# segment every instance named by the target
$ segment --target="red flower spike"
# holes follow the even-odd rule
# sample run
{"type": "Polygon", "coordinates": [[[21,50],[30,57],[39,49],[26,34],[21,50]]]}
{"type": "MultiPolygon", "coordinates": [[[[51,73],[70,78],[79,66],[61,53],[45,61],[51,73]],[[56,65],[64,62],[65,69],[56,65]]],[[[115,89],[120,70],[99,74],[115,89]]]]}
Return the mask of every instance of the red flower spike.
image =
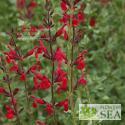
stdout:
{"type": "Polygon", "coordinates": [[[12,61],[13,66],[12,67],[11,66],[9,70],[10,72],[14,71],[18,71],[18,65],[14,62],[16,61],[12,61]]]}
{"type": "Polygon", "coordinates": [[[50,82],[46,76],[44,74],[43,77],[41,84],[40,82],[40,88],[45,89],[51,88],[50,87],[51,83],[50,82]]]}
{"type": "Polygon", "coordinates": [[[73,27],[77,25],[79,23],[78,19],[76,19],[73,15],[72,20],[72,25],[73,27]]]}
{"type": "Polygon", "coordinates": [[[31,0],[30,4],[29,5],[30,8],[33,8],[37,6],[37,3],[33,0],[31,0]]]}
{"type": "Polygon", "coordinates": [[[42,104],[40,105],[47,103],[45,101],[40,98],[36,97],[33,95],[30,97],[34,99],[32,105],[33,108],[37,108],[37,105],[40,104],[42,104]]]}
{"type": "Polygon", "coordinates": [[[31,36],[34,36],[34,33],[37,31],[35,26],[31,25],[30,24],[30,28],[29,31],[31,36]]]}
{"type": "Polygon", "coordinates": [[[89,21],[89,25],[92,27],[94,27],[96,23],[96,20],[93,18],[92,17],[89,21]]]}
{"type": "Polygon", "coordinates": [[[46,111],[48,115],[52,115],[53,111],[53,108],[51,104],[47,103],[46,102],[46,106],[45,111],[46,111]]]}
{"type": "Polygon", "coordinates": [[[35,77],[33,77],[34,84],[34,88],[37,89],[39,86],[39,84],[37,80],[37,79],[36,75],[35,77]]]}
{"type": "Polygon", "coordinates": [[[62,11],[66,11],[67,10],[67,6],[65,2],[61,1],[60,5],[62,10],[62,11]]]}
{"type": "Polygon", "coordinates": [[[64,13],[63,17],[58,21],[62,22],[60,23],[67,24],[67,22],[70,17],[70,15],[69,15],[65,13],[64,13]]]}
{"type": "Polygon", "coordinates": [[[9,57],[7,55],[6,57],[6,61],[9,65],[11,61],[9,57]]]}
{"type": "Polygon", "coordinates": [[[55,35],[56,38],[62,35],[63,34],[63,30],[65,26],[64,24],[61,28],[59,28],[55,35]]]}
{"type": "Polygon", "coordinates": [[[79,21],[83,21],[85,17],[85,15],[83,13],[79,12],[78,11],[77,17],[79,21]]]}
{"type": "Polygon", "coordinates": [[[6,90],[2,87],[0,87],[0,94],[3,94],[5,91],[6,90]]]}
{"type": "Polygon", "coordinates": [[[26,76],[24,72],[22,72],[20,76],[20,80],[23,81],[27,80],[26,79],[26,76]]]}
{"type": "Polygon", "coordinates": [[[84,54],[88,53],[87,52],[87,50],[85,50],[79,54],[74,63],[75,64],[77,69],[80,70],[81,70],[85,67],[84,58],[84,54]]]}
{"type": "Polygon", "coordinates": [[[56,91],[58,92],[56,93],[60,93],[61,90],[64,91],[67,89],[67,80],[68,82],[67,78],[62,78],[62,82],[63,83],[59,84],[59,86],[56,91]]]}
{"type": "Polygon", "coordinates": [[[61,82],[63,79],[64,78],[66,77],[67,73],[61,69],[60,65],[62,64],[59,63],[55,72],[54,75],[55,82],[61,82]]]}
{"type": "Polygon", "coordinates": [[[68,105],[69,107],[68,100],[69,99],[65,99],[61,101],[55,106],[63,106],[64,107],[64,111],[66,111],[67,113],[68,109],[68,105]]]}
{"type": "Polygon", "coordinates": [[[54,54],[54,58],[60,63],[64,60],[66,64],[67,58],[66,60],[66,56],[59,47],[55,50],[54,54]]]}
{"type": "Polygon", "coordinates": [[[84,85],[84,87],[87,83],[88,82],[84,79],[85,75],[84,74],[79,78],[78,83],[79,84],[84,85]]]}
{"type": "Polygon", "coordinates": [[[25,57],[27,57],[33,55],[34,52],[36,47],[33,48],[27,52],[27,53],[25,57]]]}
{"type": "Polygon", "coordinates": [[[29,71],[30,71],[33,73],[37,68],[39,72],[40,70],[41,69],[39,63],[40,65],[40,61],[36,61],[36,63],[32,66],[30,67],[29,71]]]}
{"type": "Polygon", "coordinates": [[[11,60],[14,59],[14,60],[19,58],[19,57],[15,50],[12,49],[11,46],[8,46],[9,50],[10,48],[9,52],[4,52],[5,55],[9,57],[7,58],[11,60]]]}
{"type": "Polygon", "coordinates": [[[34,82],[34,88],[48,89],[49,88],[51,84],[49,80],[45,75],[41,75],[41,74],[33,72],[35,73],[34,82]],[[39,81],[38,82],[38,80],[39,80],[39,81]]]}
{"type": "Polygon", "coordinates": [[[33,109],[34,108],[37,108],[37,102],[34,100],[32,104],[33,109]]]}
{"type": "Polygon", "coordinates": [[[68,40],[68,35],[66,30],[65,29],[63,30],[64,36],[64,40],[68,40]]]}
{"type": "Polygon", "coordinates": [[[10,106],[6,105],[5,106],[6,110],[6,114],[5,115],[7,119],[13,119],[14,115],[14,111],[12,110],[10,106]]]}

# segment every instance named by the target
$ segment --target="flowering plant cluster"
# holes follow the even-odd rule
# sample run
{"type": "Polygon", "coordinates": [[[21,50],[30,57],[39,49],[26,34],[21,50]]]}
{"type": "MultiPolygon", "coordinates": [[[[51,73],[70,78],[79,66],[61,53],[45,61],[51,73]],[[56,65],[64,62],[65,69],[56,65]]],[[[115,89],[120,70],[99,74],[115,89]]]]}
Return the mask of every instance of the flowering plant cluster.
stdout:
{"type": "MultiPolygon", "coordinates": [[[[70,114],[70,118],[73,119],[73,124],[76,125],[77,121],[74,117],[76,116],[76,112],[74,106],[77,97],[75,97],[75,91],[79,85],[80,86],[86,87],[87,82],[85,79],[85,57],[87,53],[88,53],[86,49],[82,51],[76,51],[76,47],[84,36],[84,28],[86,15],[84,14],[85,4],[80,0],[70,0],[72,1],[64,0],[60,0],[60,6],[62,14],[59,20],[60,24],[59,28],[53,32],[54,27],[53,16],[54,11],[50,0],[46,0],[44,8],[46,11],[42,24],[38,26],[33,25],[27,26],[25,24],[21,25],[18,31],[13,30],[8,33],[10,40],[7,46],[8,50],[3,52],[0,58],[0,67],[3,72],[3,77],[2,81],[6,83],[6,85],[0,86],[0,94],[6,97],[8,101],[4,104],[5,112],[5,117],[8,119],[13,119],[16,117],[18,125],[21,125],[21,113],[28,109],[23,109],[18,102],[16,95],[21,93],[21,88],[17,87],[16,88],[12,87],[13,85],[13,79],[17,78],[24,86],[25,90],[23,91],[26,96],[27,105],[32,108],[26,112],[30,115],[39,107],[41,107],[42,111],[41,115],[46,113],[44,120],[36,119],[33,124],[43,125],[50,124],[54,125],[59,124],[59,118],[58,120],[59,111],[65,112],[65,115],[70,114]],[[35,37],[38,31],[40,31],[40,35],[33,46],[26,52],[22,52],[16,41],[20,40],[27,31],[30,37],[35,37]],[[43,60],[49,64],[51,69],[48,75],[42,72],[47,68],[42,66],[43,60]],[[38,93],[40,91],[46,91],[46,96],[50,96],[51,101],[44,100],[44,96],[38,93]],[[65,42],[63,46],[68,49],[63,49],[61,44],[57,44],[58,38],[62,38],[65,42]],[[23,65],[26,60],[30,60],[32,58],[35,60],[33,64],[23,65]],[[28,85],[29,76],[32,80],[32,85],[28,85]],[[74,73],[77,71],[81,73],[79,76],[74,73]],[[49,118],[53,118],[49,121],[45,118],[49,118]],[[66,95],[61,99],[61,95],[66,95]]],[[[31,0],[27,5],[25,0],[17,0],[17,7],[21,15],[22,9],[25,9],[26,13],[25,17],[31,18],[33,15],[33,9],[39,5],[35,0],[31,0]]],[[[95,17],[91,17],[88,22],[90,27],[94,27],[96,23],[95,17]]]]}

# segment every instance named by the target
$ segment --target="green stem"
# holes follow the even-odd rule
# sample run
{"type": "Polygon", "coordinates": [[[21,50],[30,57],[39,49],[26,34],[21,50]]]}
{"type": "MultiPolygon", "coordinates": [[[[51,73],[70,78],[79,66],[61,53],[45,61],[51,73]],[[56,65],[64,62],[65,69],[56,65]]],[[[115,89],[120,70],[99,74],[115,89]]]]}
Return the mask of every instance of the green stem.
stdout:
{"type": "Polygon", "coordinates": [[[74,48],[73,44],[75,33],[75,29],[76,28],[72,27],[72,16],[74,12],[73,11],[73,1],[71,1],[71,11],[70,9],[71,13],[70,19],[69,30],[69,41],[67,49],[68,47],[68,54],[67,54],[69,59],[71,60],[68,62],[68,68],[69,66],[68,70],[69,68],[68,72],[69,76],[70,90],[70,100],[71,112],[73,123],[73,125],[76,125],[76,116],[75,118],[76,115],[74,106],[73,95],[73,75],[74,71],[73,66],[74,52],[74,48]]]}

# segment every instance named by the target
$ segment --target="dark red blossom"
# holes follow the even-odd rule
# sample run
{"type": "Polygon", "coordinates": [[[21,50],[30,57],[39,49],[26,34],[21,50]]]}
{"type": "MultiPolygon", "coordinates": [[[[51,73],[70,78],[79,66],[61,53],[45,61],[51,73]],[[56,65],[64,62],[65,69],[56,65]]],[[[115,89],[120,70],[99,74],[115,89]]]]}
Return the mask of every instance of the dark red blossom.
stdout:
{"type": "Polygon", "coordinates": [[[82,76],[79,78],[78,83],[78,84],[85,85],[86,85],[87,81],[84,79],[85,75],[83,73],[82,76]]]}
{"type": "Polygon", "coordinates": [[[58,103],[56,106],[63,106],[64,107],[64,111],[68,112],[66,111],[68,111],[68,107],[69,103],[68,105],[68,99],[65,99],[59,102],[58,103]]]}
{"type": "Polygon", "coordinates": [[[64,28],[63,32],[64,36],[64,40],[68,40],[68,34],[66,30],[64,28]]]}
{"type": "Polygon", "coordinates": [[[38,74],[40,73],[35,73],[34,80],[34,87],[35,89],[39,88],[44,89],[48,89],[49,88],[51,84],[48,78],[44,75],[38,74]]]}
{"type": "Polygon", "coordinates": [[[45,111],[46,111],[48,115],[52,115],[53,111],[53,108],[51,104],[47,103],[46,102],[46,106],[45,111]]]}
{"type": "Polygon", "coordinates": [[[96,23],[96,22],[95,18],[91,18],[89,21],[89,25],[92,27],[94,27],[96,23]]]}
{"type": "Polygon", "coordinates": [[[5,104],[6,114],[5,115],[7,119],[13,119],[14,115],[14,111],[13,110],[10,106],[6,105],[5,104]]]}
{"type": "Polygon", "coordinates": [[[43,53],[47,53],[47,50],[42,41],[43,40],[39,40],[39,46],[36,47],[35,52],[35,57],[38,58],[38,55],[43,53]]]}
{"type": "Polygon", "coordinates": [[[32,36],[36,35],[34,33],[38,32],[37,31],[36,27],[34,25],[30,25],[30,27],[29,32],[31,36],[32,36]]]}
{"type": "Polygon", "coordinates": [[[79,54],[74,63],[75,64],[77,69],[81,70],[85,67],[84,58],[84,54],[88,51],[85,50],[79,54]]]}
{"type": "Polygon", "coordinates": [[[26,79],[26,76],[24,72],[22,72],[20,76],[20,80],[23,81],[27,80],[26,79]]]}
{"type": "Polygon", "coordinates": [[[29,71],[33,72],[32,73],[36,71],[36,70],[40,71],[41,67],[40,66],[40,61],[36,61],[36,63],[32,65],[29,69],[29,71]]]}
{"type": "Polygon", "coordinates": [[[68,19],[69,21],[70,16],[71,15],[69,15],[65,13],[64,12],[62,19],[61,17],[59,21],[62,23],[67,24],[68,19]]]}
{"type": "Polygon", "coordinates": [[[63,33],[63,32],[65,25],[62,26],[62,27],[58,29],[55,35],[56,38],[62,35],[63,33]]]}
{"type": "Polygon", "coordinates": [[[54,54],[54,58],[60,63],[64,60],[66,64],[67,59],[66,58],[65,52],[64,54],[61,49],[59,47],[55,50],[54,54]]]}
{"type": "Polygon", "coordinates": [[[0,94],[3,94],[5,91],[6,90],[2,87],[0,87],[0,94]]]}
{"type": "Polygon", "coordinates": [[[63,1],[62,0],[60,4],[62,11],[66,11],[67,10],[67,6],[65,2],[63,1]]]}
{"type": "Polygon", "coordinates": [[[56,91],[58,92],[56,93],[60,93],[60,91],[65,91],[67,88],[67,80],[68,82],[67,78],[64,77],[64,79],[63,77],[61,83],[58,84],[59,87],[58,87],[56,91]]]}
{"type": "Polygon", "coordinates": [[[11,48],[11,46],[8,46],[9,50],[9,52],[5,52],[3,53],[7,56],[6,57],[8,64],[11,60],[15,59],[13,60],[18,59],[19,59],[19,56],[16,51],[11,48]]]}
{"type": "Polygon", "coordinates": [[[30,97],[34,99],[33,100],[32,106],[33,108],[37,108],[37,105],[40,104],[42,105],[46,103],[43,99],[36,97],[33,95],[30,97]]]}
{"type": "Polygon", "coordinates": [[[66,72],[61,69],[61,64],[59,63],[54,74],[55,83],[56,82],[61,82],[63,78],[65,78],[67,74],[66,72]]]}
{"type": "Polygon", "coordinates": [[[16,61],[12,61],[12,65],[9,70],[10,72],[15,71],[17,72],[18,70],[18,65],[14,62],[16,61]]]}

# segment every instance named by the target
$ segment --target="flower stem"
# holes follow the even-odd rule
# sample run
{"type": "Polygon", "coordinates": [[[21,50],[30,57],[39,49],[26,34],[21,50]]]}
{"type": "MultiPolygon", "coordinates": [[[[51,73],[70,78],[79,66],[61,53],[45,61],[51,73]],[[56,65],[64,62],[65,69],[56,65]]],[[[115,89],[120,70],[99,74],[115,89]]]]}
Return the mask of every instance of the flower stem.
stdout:
{"type": "Polygon", "coordinates": [[[74,104],[75,106],[73,99],[73,75],[74,71],[73,67],[74,53],[74,47],[73,43],[75,35],[75,29],[76,28],[72,27],[72,16],[74,12],[73,11],[73,1],[71,1],[71,13],[70,17],[69,32],[69,41],[67,49],[68,47],[68,56],[70,57],[68,57],[70,60],[70,62],[68,62],[69,70],[68,72],[69,76],[70,90],[70,100],[71,112],[73,123],[73,125],[76,125],[76,120],[74,119],[76,119],[74,104]]]}
{"type": "Polygon", "coordinates": [[[15,112],[16,118],[17,116],[18,125],[21,125],[19,114],[18,110],[17,109],[16,104],[14,102],[14,97],[10,84],[10,82],[8,82],[8,86],[10,94],[12,100],[12,104],[15,112]]]}

